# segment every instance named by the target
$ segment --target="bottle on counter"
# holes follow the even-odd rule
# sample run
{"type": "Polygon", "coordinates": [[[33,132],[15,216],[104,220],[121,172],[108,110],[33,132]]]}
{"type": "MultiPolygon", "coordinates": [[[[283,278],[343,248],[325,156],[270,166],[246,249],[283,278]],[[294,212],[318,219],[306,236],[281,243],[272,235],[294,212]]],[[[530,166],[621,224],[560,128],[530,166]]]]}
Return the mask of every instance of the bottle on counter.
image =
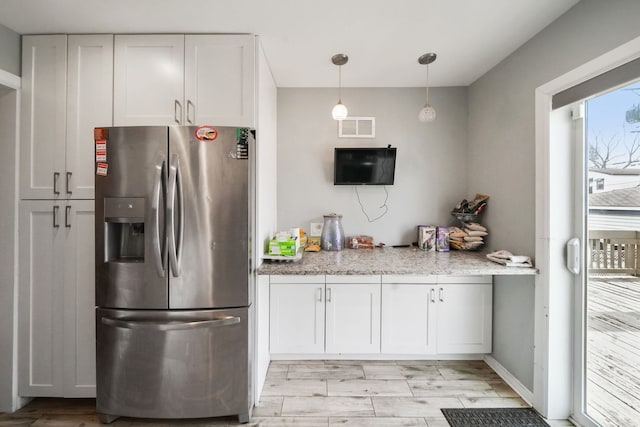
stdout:
{"type": "Polygon", "coordinates": [[[332,214],[323,215],[324,221],[321,237],[321,246],[322,250],[333,251],[341,251],[344,246],[344,231],[342,225],[342,214],[330,213],[332,214]]]}

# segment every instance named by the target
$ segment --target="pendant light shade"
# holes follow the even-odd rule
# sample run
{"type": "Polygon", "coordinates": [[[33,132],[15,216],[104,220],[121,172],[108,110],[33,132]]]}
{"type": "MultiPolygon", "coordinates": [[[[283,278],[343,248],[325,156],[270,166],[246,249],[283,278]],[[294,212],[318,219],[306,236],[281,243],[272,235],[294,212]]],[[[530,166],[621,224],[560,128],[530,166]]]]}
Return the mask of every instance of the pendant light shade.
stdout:
{"type": "Polygon", "coordinates": [[[339,100],[337,104],[333,107],[332,112],[332,116],[334,120],[342,120],[346,119],[348,114],[348,110],[346,106],[339,100]]]}
{"type": "Polygon", "coordinates": [[[426,97],[424,107],[419,111],[418,117],[420,122],[433,122],[436,117],[436,111],[429,103],[429,64],[435,61],[437,55],[434,53],[426,53],[418,58],[418,62],[422,65],[427,65],[426,97]]]}
{"type": "Polygon", "coordinates": [[[348,114],[348,110],[346,106],[342,103],[341,98],[341,67],[348,62],[348,56],[344,54],[337,54],[333,55],[331,59],[333,64],[338,66],[339,72],[339,96],[338,103],[333,107],[332,112],[332,116],[334,120],[343,120],[347,118],[348,114]]]}
{"type": "Polygon", "coordinates": [[[431,122],[435,120],[436,116],[436,112],[434,108],[427,104],[425,104],[425,105],[420,111],[418,117],[420,122],[431,122]]]}

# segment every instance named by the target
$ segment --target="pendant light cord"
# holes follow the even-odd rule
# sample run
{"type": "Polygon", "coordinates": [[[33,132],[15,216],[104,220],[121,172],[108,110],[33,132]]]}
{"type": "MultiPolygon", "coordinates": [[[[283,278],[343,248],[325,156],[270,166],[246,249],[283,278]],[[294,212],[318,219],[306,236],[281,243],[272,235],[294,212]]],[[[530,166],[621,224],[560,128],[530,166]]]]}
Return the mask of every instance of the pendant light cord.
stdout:
{"type": "Polygon", "coordinates": [[[429,105],[429,65],[428,63],[426,68],[427,70],[427,74],[426,91],[426,101],[425,105],[429,105]]]}
{"type": "Polygon", "coordinates": [[[340,65],[339,68],[339,101],[337,102],[341,103],[341,71],[342,65],[340,65]]]}

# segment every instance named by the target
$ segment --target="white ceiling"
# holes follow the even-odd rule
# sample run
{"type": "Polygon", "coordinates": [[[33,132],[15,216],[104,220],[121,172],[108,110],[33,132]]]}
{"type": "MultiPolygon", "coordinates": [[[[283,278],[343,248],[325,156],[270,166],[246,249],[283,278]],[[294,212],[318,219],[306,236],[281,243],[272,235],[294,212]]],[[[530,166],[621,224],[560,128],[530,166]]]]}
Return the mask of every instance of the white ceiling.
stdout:
{"type": "Polygon", "coordinates": [[[439,57],[429,68],[431,86],[466,86],[473,82],[580,0],[232,0],[0,0],[0,23],[21,34],[60,33],[252,33],[260,36],[278,87],[337,87],[337,68],[329,60],[334,53],[346,53],[350,60],[343,68],[343,87],[418,87],[426,84],[426,66],[418,64],[417,59],[422,53],[435,52],[439,57]]]}

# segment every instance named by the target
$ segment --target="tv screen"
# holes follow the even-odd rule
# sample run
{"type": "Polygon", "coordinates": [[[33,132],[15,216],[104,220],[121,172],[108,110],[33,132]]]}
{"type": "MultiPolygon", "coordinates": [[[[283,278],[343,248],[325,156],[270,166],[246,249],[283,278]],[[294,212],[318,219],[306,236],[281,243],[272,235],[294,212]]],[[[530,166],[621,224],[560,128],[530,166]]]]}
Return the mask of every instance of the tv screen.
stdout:
{"type": "Polygon", "coordinates": [[[396,153],[396,148],[335,148],[334,161],[334,185],[393,185],[394,181],[396,153]]]}

